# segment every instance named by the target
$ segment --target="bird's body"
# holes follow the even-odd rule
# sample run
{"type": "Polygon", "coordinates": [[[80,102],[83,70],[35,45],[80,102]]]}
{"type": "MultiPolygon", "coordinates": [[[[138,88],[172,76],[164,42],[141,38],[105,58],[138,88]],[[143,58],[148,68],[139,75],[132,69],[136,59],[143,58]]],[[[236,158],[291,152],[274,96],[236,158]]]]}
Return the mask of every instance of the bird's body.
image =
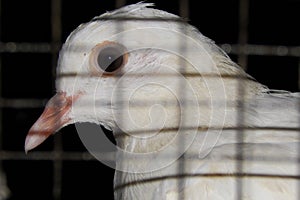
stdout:
{"type": "Polygon", "coordinates": [[[89,122],[100,124],[113,131],[118,145],[126,153],[118,151],[116,157],[115,194],[116,199],[256,199],[298,199],[300,165],[298,161],[300,151],[299,136],[300,113],[299,108],[299,95],[287,92],[274,92],[257,82],[229,59],[225,53],[193,27],[184,22],[178,17],[169,13],[147,7],[153,4],[139,3],[106,13],[79,27],[69,36],[61,51],[57,72],[57,94],[50,101],[41,117],[31,129],[24,148],[28,151],[38,145],[52,133],[71,123],[80,122],[89,122]],[[114,56],[117,61],[109,64],[110,70],[103,69],[101,65],[114,56]],[[134,157],[138,154],[143,157],[134,157]]]}
{"type": "MultiPolygon", "coordinates": [[[[182,158],[162,169],[152,172],[139,174],[116,171],[115,184],[120,187],[116,190],[116,199],[181,199],[247,199],[298,199],[299,177],[299,137],[297,129],[299,129],[299,99],[290,94],[275,95],[271,94],[262,94],[260,96],[245,100],[242,109],[227,109],[225,122],[216,123],[208,132],[206,129],[197,131],[197,135],[182,158]],[[243,121],[239,121],[240,117],[244,117],[243,121]],[[238,196],[241,189],[242,195],[238,196]],[[242,110],[243,114],[238,113],[242,110]]],[[[129,149],[139,146],[136,141],[129,140],[126,144],[135,144],[129,149]]],[[[144,152],[150,148],[146,145],[142,148],[144,152]]],[[[165,132],[165,134],[172,134],[174,130],[165,132]]],[[[155,143],[159,143],[163,139],[159,138],[155,143]]],[[[191,136],[186,136],[188,141],[191,136]]],[[[157,164],[155,160],[149,160],[157,164]]]]}
{"type": "MultiPolygon", "coordinates": [[[[149,199],[190,199],[236,199],[241,197],[241,199],[298,199],[299,177],[299,136],[297,132],[299,121],[299,112],[297,109],[299,102],[299,98],[293,98],[291,94],[285,95],[276,95],[266,94],[259,97],[244,102],[245,122],[247,128],[243,130],[234,129],[239,126],[224,126],[221,135],[218,130],[204,131],[199,131],[194,142],[185,153],[185,156],[163,169],[150,173],[139,174],[118,172],[121,175],[115,177],[115,183],[121,185],[125,183],[132,183],[128,186],[116,191],[118,199],[138,199],[145,196],[149,199]],[[277,117],[284,111],[290,114],[281,118],[277,117]],[[242,189],[242,196],[237,196],[242,189]],[[240,140],[238,136],[243,135],[240,140]],[[283,130],[288,127],[289,130],[283,130]]],[[[227,114],[235,119],[239,114],[235,111],[227,114]]]]}

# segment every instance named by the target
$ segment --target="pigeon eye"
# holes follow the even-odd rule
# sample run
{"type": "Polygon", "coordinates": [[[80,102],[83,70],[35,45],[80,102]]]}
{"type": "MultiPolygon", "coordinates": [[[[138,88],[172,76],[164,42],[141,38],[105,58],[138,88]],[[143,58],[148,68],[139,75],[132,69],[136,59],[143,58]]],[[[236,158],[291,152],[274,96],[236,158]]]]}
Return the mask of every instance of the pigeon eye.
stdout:
{"type": "Polygon", "coordinates": [[[123,61],[123,57],[122,52],[120,52],[118,48],[114,47],[108,47],[101,50],[98,55],[97,61],[98,65],[103,71],[108,72],[112,72],[119,68],[122,65],[123,61]]]}
{"type": "Polygon", "coordinates": [[[125,65],[127,61],[127,57],[126,48],[122,45],[118,43],[114,42],[106,41],[97,45],[96,45],[92,51],[92,57],[91,55],[92,60],[92,64],[96,69],[98,72],[100,68],[100,71],[104,74],[112,74],[117,71],[123,66],[125,65]]]}

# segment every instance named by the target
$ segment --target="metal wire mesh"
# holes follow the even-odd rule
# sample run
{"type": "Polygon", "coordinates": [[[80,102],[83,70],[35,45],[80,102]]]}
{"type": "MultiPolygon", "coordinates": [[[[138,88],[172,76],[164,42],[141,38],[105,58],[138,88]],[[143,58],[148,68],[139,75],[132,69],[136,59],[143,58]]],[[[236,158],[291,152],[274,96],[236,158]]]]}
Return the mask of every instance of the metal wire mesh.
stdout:
{"type": "MultiPolygon", "coordinates": [[[[63,11],[67,12],[68,2],[63,0],[51,0],[49,4],[50,16],[49,22],[51,35],[49,41],[30,42],[24,41],[8,41],[0,35],[0,74],[2,78],[0,85],[0,165],[3,164],[7,173],[8,182],[12,191],[12,195],[11,199],[22,199],[21,195],[26,193],[21,192],[19,196],[13,193],[23,191],[29,190],[30,186],[24,185],[23,190],[14,185],[15,178],[11,175],[17,167],[11,167],[14,165],[24,166],[27,170],[35,165],[23,162],[45,161],[45,163],[41,163],[37,166],[45,167],[44,172],[49,173],[49,176],[45,176],[43,181],[48,182],[47,186],[52,189],[47,189],[48,199],[67,199],[75,190],[65,188],[73,188],[67,185],[75,182],[77,185],[83,183],[76,183],[73,173],[79,173],[80,170],[68,172],[72,167],[92,163],[91,166],[95,164],[94,159],[90,154],[79,148],[74,150],[72,142],[68,142],[61,134],[56,134],[52,147],[52,141],[49,142],[47,147],[38,150],[27,155],[22,151],[24,138],[27,130],[45,105],[48,98],[54,90],[55,71],[58,54],[65,32],[69,32],[62,28],[64,23],[63,18],[67,21],[63,11]],[[8,67],[3,60],[16,59],[10,55],[26,55],[32,54],[38,57],[40,55],[47,55],[51,58],[42,59],[50,61],[51,65],[48,70],[52,88],[48,88],[46,95],[42,94],[40,98],[36,98],[34,94],[29,98],[25,95],[15,94],[13,92],[6,92],[10,89],[4,81],[6,76],[9,76],[4,69],[8,67]],[[8,143],[14,143],[13,138],[13,134],[20,134],[15,132],[7,133],[9,129],[7,124],[3,124],[6,113],[14,113],[9,119],[16,117],[15,121],[27,120],[28,122],[22,126],[23,137],[18,137],[17,143],[11,147],[8,143]],[[23,114],[28,112],[33,112],[33,115],[23,114]],[[63,174],[69,173],[69,177],[63,174]],[[71,148],[67,147],[69,144],[71,148]]],[[[249,35],[251,35],[249,28],[249,20],[256,22],[253,18],[253,6],[249,0],[242,0],[231,2],[238,8],[236,17],[237,25],[236,43],[224,41],[220,43],[221,48],[230,55],[246,70],[252,72],[252,68],[251,60],[258,58],[254,63],[258,62],[262,58],[284,58],[284,61],[291,61],[292,68],[297,72],[295,81],[285,88],[277,88],[280,89],[299,91],[300,85],[300,41],[295,38],[293,44],[287,43],[273,44],[255,43],[249,35]]],[[[243,168],[243,159],[244,155],[237,145],[237,160],[240,160],[236,167],[238,172],[236,182],[236,199],[242,199],[243,193],[243,177],[248,176],[261,176],[258,174],[245,174],[243,168]]],[[[195,13],[192,17],[192,9],[193,1],[189,1],[179,0],[176,5],[178,4],[178,14],[185,18],[191,18],[192,22],[197,20],[195,13]]],[[[243,143],[244,123],[244,116],[241,114],[237,117],[241,127],[235,127],[237,134],[237,140],[243,143]]],[[[134,2],[123,0],[116,0],[113,5],[105,5],[112,8],[117,8],[129,3],[134,2]]],[[[9,23],[9,19],[3,17],[3,8],[0,6],[0,12],[1,22],[0,31],[2,34],[4,23],[9,23]]],[[[299,1],[282,2],[280,4],[291,4],[296,7],[300,8],[299,1]]],[[[222,176],[222,174],[193,174],[194,177],[209,176],[222,176]]],[[[103,167],[95,167],[102,170],[98,173],[113,172],[103,167]]],[[[293,130],[300,131],[296,128],[279,127],[280,130],[293,130]]],[[[243,97],[244,88],[238,88],[240,97],[243,97]]],[[[107,188],[112,187],[112,180],[110,175],[106,180],[111,180],[107,188]]],[[[243,100],[238,107],[242,110],[239,113],[243,113],[243,100]]],[[[177,169],[183,172],[185,166],[181,165],[177,169]]],[[[30,176],[32,176],[27,174],[24,178],[29,182],[30,176]]],[[[168,6],[161,5],[161,9],[168,9],[168,6]]],[[[37,74],[32,74],[31,79],[37,76],[42,76],[37,74]]],[[[88,191],[78,191],[82,195],[88,191]]],[[[112,188],[107,192],[111,192],[110,197],[112,199],[112,188]]],[[[182,177],[191,175],[181,173],[182,177]]],[[[6,2],[6,0],[1,0],[0,5],[6,2]]],[[[300,178],[287,176],[284,178],[300,178]]],[[[293,72],[290,68],[285,71],[293,72]]],[[[173,1],[166,2],[172,5],[173,1]]],[[[152,179],[147,181],[160,181],[152,179]]],[[[100,7],[102,3],[96,3],[100,7]]],[[[184,51],[184,43],[181,50],[184,51]]],[[[179,189],[182,183],[178,183],[179,189]]],[[[258,66],[264,69],[265,66],[258,66]]],[[[133,182],[128,184],[137,184],[133,182]]],[[[78,140],[75,145],[79,144],[78,140]]],[[[66,137],[70,137],[69,133],[66,137]]],[[[158,6],[161,4],[157,2],[158,6]]],[[[275,127],[268,127],[271,129],[275,127]]]]}

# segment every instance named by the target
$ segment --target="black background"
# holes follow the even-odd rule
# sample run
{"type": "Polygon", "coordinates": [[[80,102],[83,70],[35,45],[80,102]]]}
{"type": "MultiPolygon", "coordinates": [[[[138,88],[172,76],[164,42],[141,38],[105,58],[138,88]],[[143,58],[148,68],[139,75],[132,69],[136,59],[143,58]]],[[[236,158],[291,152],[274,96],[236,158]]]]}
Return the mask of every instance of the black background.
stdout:
{"type": "MultiPolygon", "coordinates": [[[[2,70],[1,75],[2,97],[8,99],[21,98],[48,99],[54,94],[52,68],[53,62],[51,53],[1,53],[2,70]]],[[[300,17],[300,0],[250,0],[248,34],[250,44],[273,45],[300,46],[300,31],[299,27],[300,17]]],[[[51,0],[1,0],[1,42],[10,42],[51,43],[51,0]]],[[[62,199],[72,199],[76,198],[91,199],[113,199],[113,170],[97,161],[63,161],[62,170],[62,199]]],[[[208,0],[204,1],[190,0],[190,23],[195,26],[205,35],[212,39],[218,44],[228,43],[233,44],[238,43],[239,22],[239,0],[208,0]]],[[[53,183],[53,161],[13,160],[4,160],[2,164],[8,179],[8,185],[12,193],[11,199],[53,199],[52,191],[53,183]]],[[[248,72],[260,82],[271,88],[298,91],[298,80],[300,59],[296,57],[270,56],[263,56],[249,55],[248,60],[248,72]]],[[[42,112],[43,108],[29,108],[25,109],[3,108],[2,124],[3,128],[2,137],[2,151],[8,151],[23,152],[24,140],[28,130],[42,112]]],[[[88,0],[84,1],[62,0],[62,37],[61,42],[81,23],[86,22],[108,10],[115,9],[115,0],[88,0]]],[[[63,151],[86,151],[72,125],[62,129],[59,133],[62,137],[63,151]]],[[[179,15],[179,3],[175,0],[153,0],[157,8],[179,15]]],[[[53,137],[52,137],[34,151],[51,151],[53,147],[53,137]]],[[[237,61],[237,55],[230,55],[233,60],[237,61]]],[[[127,4],[139,1],[128,0],[127,4]]]]}

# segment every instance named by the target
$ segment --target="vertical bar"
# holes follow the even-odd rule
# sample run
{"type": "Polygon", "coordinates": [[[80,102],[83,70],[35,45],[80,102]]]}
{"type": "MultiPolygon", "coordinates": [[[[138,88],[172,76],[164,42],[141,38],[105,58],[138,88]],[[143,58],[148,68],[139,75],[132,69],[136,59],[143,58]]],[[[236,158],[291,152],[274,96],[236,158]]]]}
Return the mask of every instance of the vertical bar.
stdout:
{"type": "MultiPolygon", "coordinates": [[[[243,48],[247,44],[248,40],[248,29],[249,7],[249,0],[239,0],[239,33],[238,38],[239,46],[243,48]]],[[[244,129],[239,129],[236,136],[237,144],[235,149],[236,153],[236,174],[242,174],[244,170],[243,171],[244,165],[244,157],[243,146],[238,145],[240,144],[243,145],[244,139],[244,129]]],[[[244,97],[245,89],[242,84],[238,83],[245,80],[241,78],[237,78],[237,92],[239,101],[237,107],[238,112],[237,113],[237,127],[244,127],[245,118],[244,113],[244,97]]],[[[236,199],[241,200],[243,196],[244,189],[243,184],[243,177],[236,177],[236,199]]],[[[238,57],[238,63],[246,70],[247,66],[248,58],[246,54],[240,49],[238,57]]]]}
{"type": "MultiPolygon", "coordinates": [[[[52,65],[52,75],[54,81],[56,65],[58,54],[58,46],[60,46],[61,38],[61,0],[51,0],[51,31],[52,35],[51,42],[52,65]]],[[[61,187],[62,181],[62,160],[60,159],[55,159],[53,162],[54,166],[53,167],[53,199],[57,200],[61,199],[61,195],[62,191],[61,192],[62,185],[61,187]]],[[[62,147],[62,138],[61,134],[57,134],[54,138],[54,149],[55,155],[59,157],[61,155],[62,147]]],[[[55,83],[53,80],[52,88],[54,89],[55,87],[55,83]]]]}
{"type": "MultiPolygon", "coordinates": [[[[177,182],[178,200],[180,200],[185,199],[185,195],[184,191],[185,191],[183,188],[185,184],[185,177],[180,176],[185,173],[185,165],[186,159],[185,161],[184,153],[180,158],[178,164],[178,175],[183,178],[178,178],[177,182]]],[[[185,111],[185,106],[187,105],[185,102],[185,96],[186,98],[185,92],[186,82],[180,81],[183,79],[180,79],[178,87],[178,91],[181,91],[180,96],[178,97],[182,103],[183,108],[179,108],[182,115],[177,117],[179,117],[179,122],[183,120],[183,126],[186,126],[186,117],[187,113],[185,111]]],[[[179,9],[180,17],[184,18],[188,18],[189,16],[189,1],[187,0],[179,0],[179,9]]],[[[179,51],[181,55],[186,55],[187,48],[185,40],[181,40],[183,41],[179,41],[179,51]]],[[[185,145],[185,141],[183,136],[179,141],[180,143],[178,144],[179,152],[183,152],[185,145]]],[[[180,61],[180,69],[179,69],[181,74],[185,74],[186,70],[185,64],[183,60],[181,58],[180,61]]],[[[185,23],[183,22],[176,22],[180,24],[179,25],[184,35],[186,30],[185,23]]]]}
{"type": "MultiPolygon", "coordinates": [[[[300,146],[298,141],[298,145],[297,147],[298,147],[297,151],[298,155],[297,165],[298,169],[298,177],[300,174],[300,146]]],[[[298,58],[298,93],[300,90],[300,58],[298,58]]],[[[300,99],[299,96],[297,100],[298,104],[297,103],[298,107],[298,117],[299,115],[298,124],[298,128],[300,128],[300,99]]],[[[297,196],[298,198],[296,199],[300,199],[300,181],[298,178],[298,182],[297,186],[296,191],[298,191],[297,196]]],[[[298,140],[299,142],[300,140],[300,131],[298,131],[298,140]]]]}
{"type": "Polygon", "coordinates": [[[120,8],[125,5],[126,5],[126,0],[116,0],[115,5],[116,8],[120,8]]]}
{"type": "Polygon", "coordinates": [[[182,18],[186,19],[187,18],[188,20],[189,16],[189,0],[179,0],[179,14],[182,18]]]}
{"type": "MultiPolygon", "coordinates": [[[[298,93],[300,90],[300,56],[298,59],[298,93]]],[[[299,123],[299,125],[300,125],[300,124],[299,123]]]]}
{"type": "MultiPolygon", "coordinates": [[[[236,145],[235,149],[236,157],[236,173],[238,174],[242,174],[244,170],[243,171],[244,165],[244,153],[243,148],[244,136],[244,132],[243,128],[237,130],[236,139],[236,145]]],[[[238,111],[236,116],[237,118],[237,127],[244,127],[244,121],[245,123],[244,114],[244,89],[241,85],[243,84],[239,84],[239,81],[244,81],[243,79],[239,78],[237,78],[237,82],[238,86],[237,88],[238,96],[238,102],[237,109],[238,111]]],[[[243,195],[243,178],[237,176],[236,179],[236,198],[237,200],[241,200],[243,195]]]]}
{"type": "MultiPolygon", "coordinates": [[[[0,111],[0,151],[2,151],[3,133],[3,128],[2,124],[3,122],[2,115],[3,109],[1,106],[0,111]]],[[[2,54],[0,54],[0,77],[1,75],[0,80],[0,98],[2,98],[2,54]]],[[[0,0],[0,20],[2,20],[2,1],[0,0]]],[[[2,24],[0,21],[0,42],[2,39],[2,24]]],[[[2,171],[2,160],[0,156],[0,171],[2,171]]]]}
{"type": "MultiPolygon", "coordinates": [[[[3,115],[2,117],[3,113],[3,107],[1,107],[0,110],[0,151],[2,151],[3,145],[2,147],[3,143],[3,115]]],[[[0,77],[1,75],[0,80],[0,98],[2,98],[2,75],[3,77],[2,72],[2,54],[0,54],[0,77]]],[[[0,20],[2,20],[2,1],[0,0],[0,20]]],[[[2,39],[2,24],[0,21],[0,42],[2,39]]],[[[2,160],[0,156],[0,171],[2,171],[2,160]]]]}
{"type": "Polygon", "coordinates": [[[239,3],[239,28],[238,41],[240,49],[239,48],[238,62],[241,67],[245,70],[247,69],[247,65],[248,57],[245,53],[244,50],[244,48],[248,41],[248,31],[249,13],[249,0],[240,0],[239,3]]]}
{"type": "MultiPolygon", "coordinates": [[[[3,194],[4,199],[8,198],[10,196],[10,192],[8,187],[7,186],[7,177],[2,168],[2,163],[3,161],[1,156],[0,158],[0,175],[2,175],[0,178],[4,180],[0,180],[0,187],[4,187],[2,188],[0,188],[1,192],[5,194],[3,194]]],[[[0,110],[0,152],[3,151],[3,112],[3,107],[1,107],[0,110]]],[[[3,78],[2,69],[2,55],[0,52],[0,98],[2,98],[2,76],[3,78]]],[[[2,19],[2,0],[0,0],[0,41],[2,41],[2,19]]]]}
{"type": "MultiPolygon", "coordinates": [[[[126,155],[125,158],[123,157],[122,157],[118,160],[117,160],[115,164],[116,168],[121,169],[121,170],[118,174],[116,169],[115,171],[115,179],[120,180],[122,180],[122,177],[124,172],[122,172],[123,168],[126,167],[127,161],[125,160],[126,158],[126,155]]],[[[116,91],[117,99],[120,100],[119,102],[116,106],[120,108],[120,110],[124,109],[124,101],[125,99],[123,93],[124,91],[119,87],[119,83],[122,87],[123,81],[122,79],[121,79],[117,82],[119,82],[116,88],[116,91]]],[[[116,31],[117,29],[117,33],[120,33],[124,31],[124,23],[127,23],[127,20],[131,20],[130,19],[124,20],[126,21],[119,20],[118,19],[116,20],[111,19],[114,24],[114,27],[116,31]]],[[[125,123],[123,112],[120,112],[120,114],[116,116],[116,121],[120,121],[119,122],[121,125],[122,128],[126,122],[125,123]]],[[[118,8],[120,7],[126,3],[126,0],[116,0],[116,8],[118,8]]],[[[119,41],[123,41],[121,40],[125,38],[124,37],[122,34],[118,34],[118,38],[119,41]]],[[[121,78],[122,78],[123,74],[124,73],[121,73],[119,78],[121,78]]],[[[118,151],[117,149],[116,155],[118,158],[118,151]]],[[[123,134],[125,133],[121,133],[119,134],[123,134]]],[[[114,187],[116,186],[114,183],[114,187]]],[[[115,188],[114,191],[115,193],[115,188]]]]}
{"type": "MultiPolygon", "coordinates": [[[[2,115],[3,107],[1,107],[0,110],[0,151],[2,151],[2,144],[3,132],[2,121],[3,123],[2,119],[2,115]]],[[[2,98],[2,54],[0,54],[0,77],[1,75],[0,80],[0,98],[2,98]]],[[[2,1],[0,0],[0,19],[1,21],[2,19],[2,1]]],[[[2,24],[0,20],[0,40],[1,42],[2,40],[2,24]]],[[[2,161],[0,157],[0,171],[2,167],[2,161]]]]}

